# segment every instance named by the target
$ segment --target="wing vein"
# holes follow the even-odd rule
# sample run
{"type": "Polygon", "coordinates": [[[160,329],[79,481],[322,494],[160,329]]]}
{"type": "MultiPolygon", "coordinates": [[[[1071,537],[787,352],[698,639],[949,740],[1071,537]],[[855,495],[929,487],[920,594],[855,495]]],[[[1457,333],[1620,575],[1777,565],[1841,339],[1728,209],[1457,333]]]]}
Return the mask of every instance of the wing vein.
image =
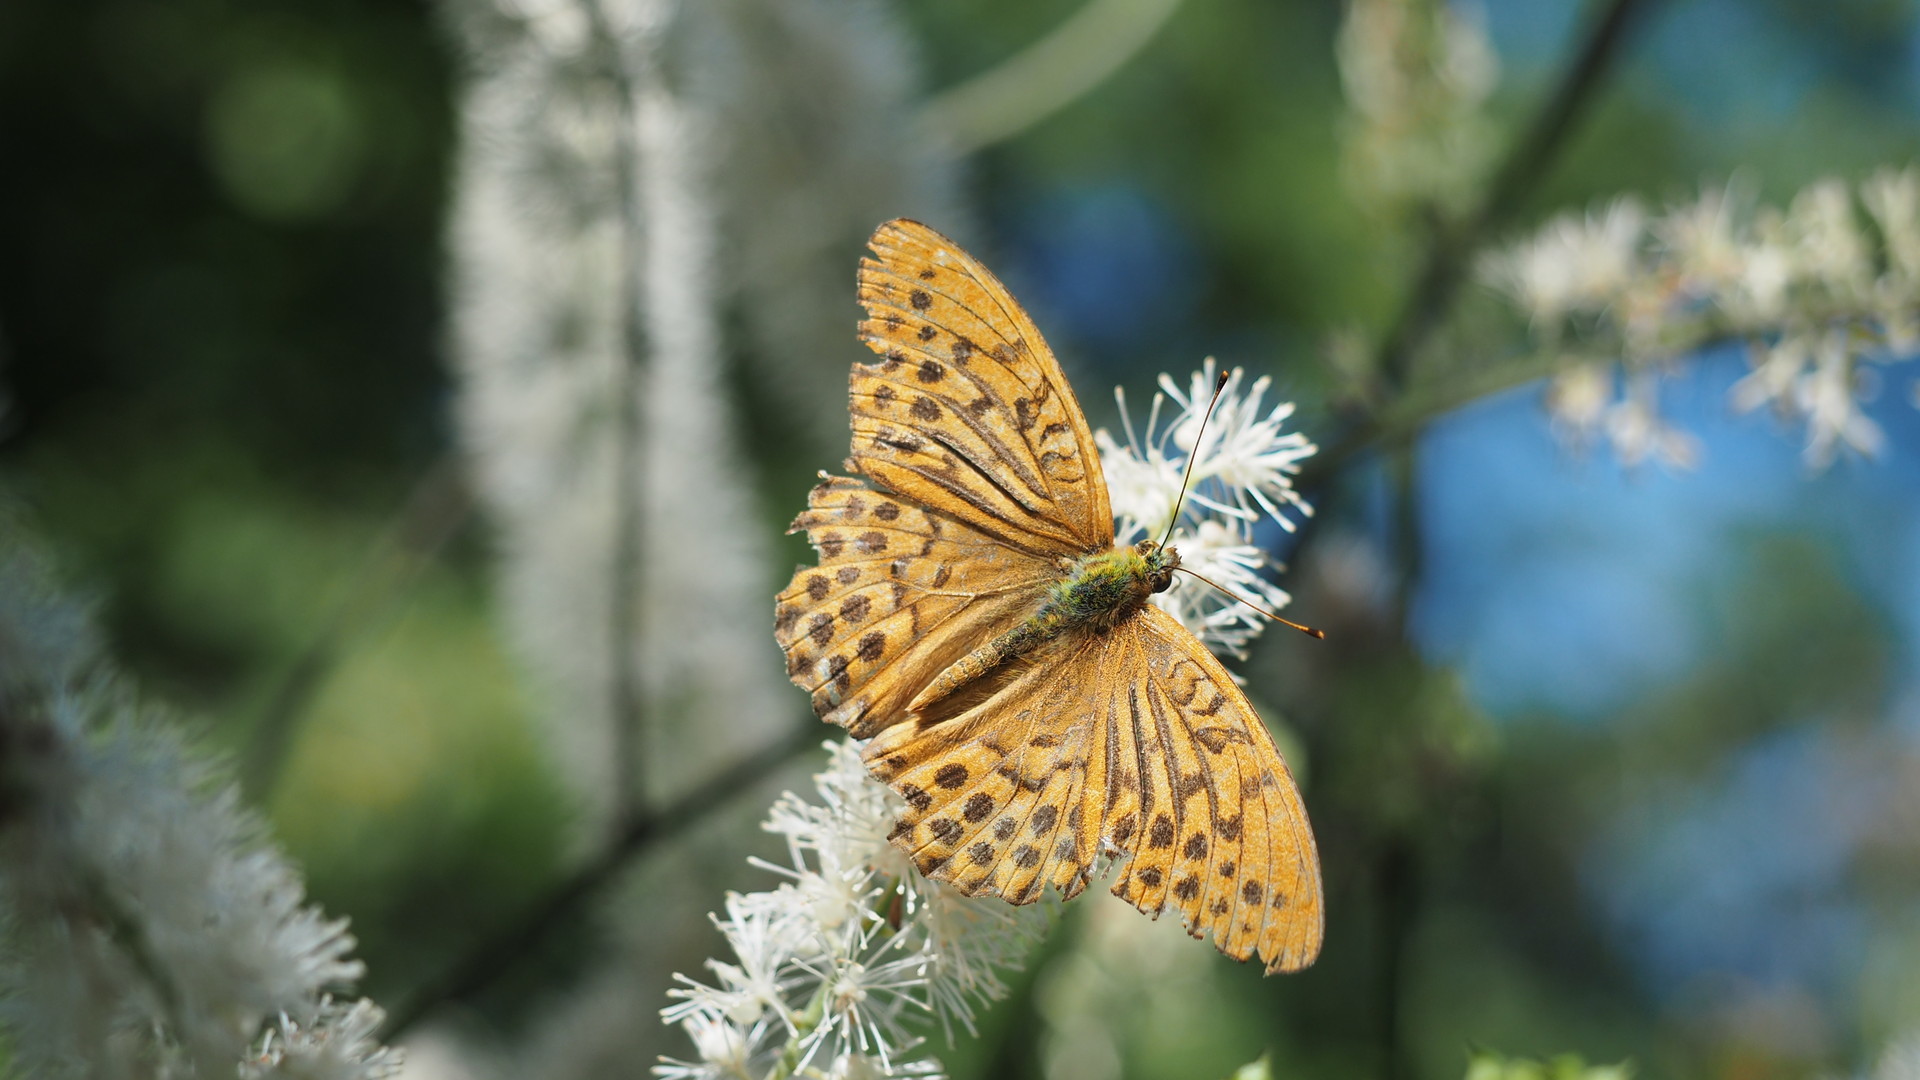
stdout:
{"type": "Polygon", "coordinates": [[[1043,559],[1051,558],[1059,552],[1039,549],[1015,539],[1021,533],[1045,540],[1045,534],[1036,534],[1010,519],[982,500],[973,492],[944,483],[938,473],[922,466],[891,463],[895,467],[918,476],[942,489],[973,507],[985,516],[1003,524],[1009,529],[1014,531],[1014,535],[1000,534],[995,535],[1004,545],[1043,559]]]}
{"type": "Polygon", "coordinates": [[[1218,875],[1209,872],[1218,842],[1217,828],[1220,821],[1219,777],[1204,753],[1197,753],[1196,758],[1205,775],[1205,790],[1209,806],[1209,825],[1206,852],[1196,873],[1202,884],[1195,897],[1192,917],[1196,929],[1202,925],[1202,918],[1208,904],[1220,887],[1218,875]]]}
{"type": "MultiPolygon", "coordinates": [[[[1158,693],[1150,698],[1161,740],[1163,755],[1167,762],[1170,801],[1172,805],[1173,838],[1168,855],[1168,864],[1160,888],[1162,898],[1171,891],[1173,864],[1179,848],[1180,838],[1185,830],[1185,798],[1180,794],[1183,780],[1171,725],[1166,713],[1176,711],[1164,689],[1155,685],[1151,688],[1158,693]]],[[[1150,674],[1151,668],[1149,660],[1145,666],[1150,674]]]]}
{"type": "MultiPolygon", "coordinates": [[[[1005,463],[1016,472],[1023,484],[1036,493],[1044,495],[1049,504],[1057,503],[1049,480],[1044,470],[1036,472],[1017,456],[1012,448],[974,415],[968,405],[951,396],[934,392],[906,381],[875,374],[875,381],[900,387],[910,392],[938,398],[946,404],[949,413],[977,436],[1005,463]]],[[[982,395],[989,398],[1002,410],[1011,414],[1013,410],[996,391],[963,366],[960,371],[982,395]]],[[[1040,452],[1023,435],[1021,439],[1029,458],[1038,464],[1040,452]]],[[[854,397],[874,397],[869,394],[855,393],[854,397]]],[[[931,434],[934,429],[919,428],[931,434]]],[[[877,411],[870,411],[869,415],[878,415],[877,411]]]]}
{"type": "MultiPolygon", "coordinates": [[[[1054,505],[1050,498],[1043,497],[1037,501],[1017,494],[998,477],[990,467],[994,463],[979,461],[974,452],[957,444],[952,438],[937,428],[926,427],[917,429],[922,435],[951,451],[959,460],[964,462],[979,476],[1012,503],[1043,524],[1047,524],[1045,510],[1054,505]]],[[[871,435],[876,443],[887,445],[877,431],[871,435]]],[[[873,418],[883,423],[889,422],[875,415],[873,418]]],[[[1040,492],[1034,490],[1033,495],[1040,496],[1040,492]]],[[[863,433],[856,427],[856,433],[863,433]]],[[[1035,535],[1044,535],[1043,531],[1035,535]]]]}

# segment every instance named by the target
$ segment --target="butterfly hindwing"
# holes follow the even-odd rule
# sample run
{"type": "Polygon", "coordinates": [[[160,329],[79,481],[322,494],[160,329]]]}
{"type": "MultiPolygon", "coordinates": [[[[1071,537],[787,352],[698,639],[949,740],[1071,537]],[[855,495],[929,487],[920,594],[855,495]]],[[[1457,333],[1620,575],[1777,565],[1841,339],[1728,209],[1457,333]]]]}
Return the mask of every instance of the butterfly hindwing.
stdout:
{"type": "Polygon", "coordinates": [[[1111,512],[1091,433],[1057,361],[1029,318],[994,275],[948,239],[928,227],[902,219],[882,225],[869,242],[877,257],[862,260],[858,294],[868,313],[859,335],[883,360],[855,368],[852,383],[853,462],[857,469],[889,489],[940,509],[1011,545],[1035,552],[1076,553],[1110,546],[1113,536],[1111,512]]]}
{"type": "Polygon", "coordinates": [[[1084,798],[1094,731],[1090,701],[1075,675],[1098,660],[1107,641],[1086,638],[1060,642],[1050,656],[1014,669],[980,695],[947,700],[876,737],[864,753],[869,767],[905,797],[908,808],[891,838],[929,876],[948,881],[969,895],[998,895],[1018,905],[1036,900],[1050,883],[1069,899],[1086,887],[1093,856],[1099,851],[1099,819],[1087,812],[1084,798]]]}
{"type": "Polygon", "coordinates": [[[793,531],[805,530],[821,558],[820,566],[800,569],[776,600],[776,640],[786,654],[790,678],[812,694],[815,713],[862,739],[899,718],[907,701],[949,664],[1025,615],[1050,571],[1048,564],[988,539],[962,523],[849,478],[827,477],[810,492],[808,509],[793,522],[793,531]]]}

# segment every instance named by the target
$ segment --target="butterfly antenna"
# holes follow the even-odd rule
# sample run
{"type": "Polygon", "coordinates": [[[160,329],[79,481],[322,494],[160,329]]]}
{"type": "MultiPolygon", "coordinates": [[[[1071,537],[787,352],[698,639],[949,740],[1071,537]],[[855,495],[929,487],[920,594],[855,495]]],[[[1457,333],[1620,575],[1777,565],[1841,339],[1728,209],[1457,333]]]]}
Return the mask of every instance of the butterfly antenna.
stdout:
{"type": "Polygon", "coordinates": [[[1198,456],[1206,426],[1230,377],[1224,369],[1219,373],[1211,399],[1198,431],[1184,471],[1179,494],[1176,499],[1174,510],[1160,544],[1164,548],[1170,539],[1181,512],[1193,468],[1198,456]]]}
{"type": "Polygon", "coordinates": [[[1302,632],[1315,638],[1324,640],[1326,636],[1324,631],[1288,620],[1198,573],[1184,567],[1174,567],[1177,571],[1188,574],[1209,585],[1267,618],[1302,632]]]}

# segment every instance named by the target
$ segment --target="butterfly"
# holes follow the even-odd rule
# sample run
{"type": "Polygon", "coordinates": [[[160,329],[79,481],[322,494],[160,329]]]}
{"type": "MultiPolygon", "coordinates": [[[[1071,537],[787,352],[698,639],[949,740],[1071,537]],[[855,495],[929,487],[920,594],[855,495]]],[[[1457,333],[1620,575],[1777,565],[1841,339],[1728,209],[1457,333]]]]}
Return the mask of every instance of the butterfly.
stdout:
{"type": "Polygon", "coordinates": [[[776,635],[794,682],[811,693],[815,713],[863,740],[865,765],[904,799],[907,809],[888,839],[924,873],[969,894],[1029,904],[1050,884],[1067,900],[1084,890],[1102,856],[1122,861],[1112,892],[1156,918],[1171,905],[1195,938],[1209,932],[1218,950],[1241,961],[1257,954],[1269,972],[1300,970],[1317,957],[1323,934],[1321,875],[1314,841],[1297,786],[1265,727],[1227,671],[1194,635],[1150,599],[1169,585],[1179,554],[1150,540],[1117,546],[1105,480],[1088,425],[1056,359],[1028,316],[995,276],[949,238],[905,218],[880,225],[859,268],[860,337],[881,359],[852,368],[850,477],[824,474],[789,531],[806,531],[820,565],[800,568],[776,601],[776,635]]]}

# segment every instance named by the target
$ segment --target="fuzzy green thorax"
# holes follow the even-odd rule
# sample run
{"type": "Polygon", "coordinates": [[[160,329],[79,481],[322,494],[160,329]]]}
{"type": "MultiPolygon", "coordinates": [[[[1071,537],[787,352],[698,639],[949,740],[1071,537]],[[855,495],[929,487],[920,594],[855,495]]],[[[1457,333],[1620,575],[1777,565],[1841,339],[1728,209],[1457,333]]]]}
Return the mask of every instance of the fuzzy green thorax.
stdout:
{"type": "Polygon", "coordinates": [[[1066,575],[1049,588],[1041,608],[1022,625],[1040,631],[1043,639],[1083,626],[1105,631],[1148,602],[1151,595],[1169,588],[1174,570],[1179,564],[1178,552],[1148,539],[1130,547],[1120,547],[1079,558],[1068,565],[1066,575]]]}

